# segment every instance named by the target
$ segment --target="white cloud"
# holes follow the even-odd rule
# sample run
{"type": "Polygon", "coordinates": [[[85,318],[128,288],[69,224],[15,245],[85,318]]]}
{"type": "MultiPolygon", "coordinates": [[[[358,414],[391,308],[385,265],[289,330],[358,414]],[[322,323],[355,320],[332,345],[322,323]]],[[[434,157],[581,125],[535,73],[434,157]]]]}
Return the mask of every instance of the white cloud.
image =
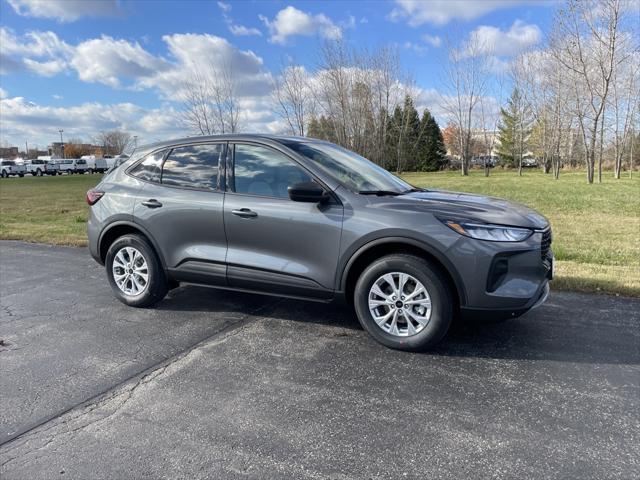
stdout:
{"type": "Polygon", "coordinates": [[[533,24],[528,25],[517,19],[508,30],[504,31],[492,26],[480,26],[470,33],[469,42],[473,42],[476,47],[476,51],[487,54],[498,56],[511,56],[516,55],[522,51],[540,42],[542,38],[542,33],[539,27],[533,24]]]}
{"type": "Polygon", "coordinates": [[[53,94],[52,97],[53,99],[58,100],[62,100],[64,97],[58,94],[53,94]]]}
{"type": "Polygon", "coordinates": [[[428,51],[428,47],[425,46],[421,44],[408,41],[402,45],[404,49],[411,50],[418,56],[422,56],[428,51]]]}
{"type": "Polygon", "coordinates": [[[77,72],[80,79],[91,83],[98,82],[114,87],[119,87],[123,77],[138,81],[142,78],[153,76],[159,71],[169,68],[167,62],[151,54],[142,48],[137,42],[133,43],[121,39],[117,40],[107,36],[86,41],[77,45],[72,59],[70,63],[77,72]]]}
{"type": "Polygon", "coordinates": [[[117,15],[119,11],[117,0],[8,0],[8,2],[16,13],[23,16],[55,19],[61,22],[72,22],[84,16],[98,17],[99,16],[113,16],[117,15]]]}
{"type": "Polygon", "coordinates": [[[72,53],[73,48],[59,38],[54,32],[48,31],[32,31],[27,33],[21,37],[15,35],[13,31],[7,28],[0,27],[0,43],[3,53],[7,55],[22,55],[30,57],[48,57],[67,56],[72,53]]]}
{"type": "Polygon", "coordinates": [[[2,99],[8,97],[8,92],[4,89],[0,87],[0,99],[2,99]]]}
{"type": "Polygon", "coordinates": [[[223,2],[224,1],[218,1],[217,4],[218,6],[222,11],[227,13],[231,11],[232,7],[231,4],[223,2]]]}
{"type": "Polygon", "coordinates": [[[256,28],[251,27],[246,27],[242,25],[232,24],[234,23],[229,23],[228,26],[231,33],[236,36],[250,36],[254,35],[257,36],[261,36],[262,32],[256,28]]]}
{"type": "Polygon", "coordinates": [[[434,36],[426,34],[425,34],[420,38],[426,43],[434,47],[440,47],[442,43],[442,39],[438,36],[434,36]]]}
{"type": "Polygon", "coordinates": [[[391,11],[389,18],[394,21],[406,20],[410,26],[417,26],[427,23],[438,25],[444,25],[453,20],[472,20],[495,10],[513,7],[527,3],[542,3],[538,0],[533,2],[522,0],[428,0],[396,0],[396,7],[391,11]]]}
{"type": "Polygon", "coordinates": [[[164,36],[163,40],[167,45],[171,57],[170,67],[158,72],[154,75],[140,80],[138,86],[144,88],[154,87],[159,89],[165,98],[175,100],[179,95],[179,90],[189,79],[194,70],[207,72],[211,67],[225,69],[231,72],[239,96],[257,96],[269,94],[271,87],[271,75],[263,69],[263,59],[250,50],[240,50],[223,38],[207,34],[174,34],[164,36]]]}
{"type": "Polygon", "coordinates": [[[41,76],[47,77],[51,77],[56,75],[64,71],[68,64],[63,60],[56,60],[44,61],[42,62],[26,58],[24,61],[25,66],[31,71],[41,76]]]}
{"type": "Polygon", "coordinates": [[[230,32],[235,36],[261,36],[262,32],[257,28],[242,26],[244,25],[235,24],[232,18],[227,14],[232,10],[232,6],[230,4],[220,1],[217,2],[217,3],[222,12],[223,17],[228,27],[230,32]]]}
{"type": "Polygon", "coordinates": [[[0,45],[2,49],[0,55],[0,73],[4,74],[26,69],[43,76],[52,76],[64,70],[70,57],[73,53],[74,49],[52,32],[29,32],[21,37],[14,34],[12,30],[2,27],[0,31],[0,45]]]}
{"type": "Polygon", "coordinates": [[[271,35],[269,41],[278,44],[285,44],[290,36],[311,36],[318,35],[324,38],[331,39],[336,39],[341,37],[342,33],[341,28],[334,24],[332,20],[322,13],[314,15],[299,10],[292,6],[288,6],[278,12],[273,20],[271,20],[261,14],[259,17],[267,27],[271,35]]]}
{"type": "Polygon", "coordinates": [[[56,139],[58,135],[58,129],[63,128],[68,137],[78,137],[89,140],[102,130],[121,129],[139,136],[142,143],[158,139],[179,136],[185,134],[176,120],[178,113],[170,106],[154,109],[146,109],[130,103],[109,104],[89,103],[68,107],[43,106],[29,101],[22,97],[7,98],[0,99],[0,108],[3,113],[3,120],[0,130],[0,138],[11,143],[22,142],[24,138],[28,138],[29,142],[43,147],[56,139]]]}

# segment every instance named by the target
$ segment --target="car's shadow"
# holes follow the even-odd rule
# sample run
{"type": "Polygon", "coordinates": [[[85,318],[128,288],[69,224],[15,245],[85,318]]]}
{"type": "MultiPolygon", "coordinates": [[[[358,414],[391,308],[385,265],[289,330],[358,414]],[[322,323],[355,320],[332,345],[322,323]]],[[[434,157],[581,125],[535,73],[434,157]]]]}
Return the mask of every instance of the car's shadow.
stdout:
{"type": "MultiPolygon", "coordinates": [[[[497,323],[484,323],[480,321],[456,320],[448,333],[439,345],[424,354],[442,356],[524,360],[536,360],[583,363],[639,365],[640,361],[640,351],[638,340],[639,325],[624,318],[616,318],[616,313],[606,316],[596,310],[589,314],[557,303],[545,305],[519,318],[497,323]]],[[[156,307],[161,310],[214,312],[229,311],[244,315],[258,315],[270,318],[338,327],[353,331],[362,330],[352,309],[340,301],[329,304],[292,300],[252,294],[218,290],[192,286],[186,286],[173,291],[167,299],[156,307]]],[[[363,334],[362,338],[373,342],[363,334]]]]}

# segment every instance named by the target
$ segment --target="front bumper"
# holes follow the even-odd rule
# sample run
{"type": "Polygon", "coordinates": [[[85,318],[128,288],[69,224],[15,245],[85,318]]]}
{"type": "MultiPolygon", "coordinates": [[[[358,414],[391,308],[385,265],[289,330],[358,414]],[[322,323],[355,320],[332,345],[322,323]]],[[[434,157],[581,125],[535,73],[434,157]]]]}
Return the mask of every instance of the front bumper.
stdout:
{"type": "Polygon", "coordinates": [[[472,239],[465,237],[461,238],[448,250],[447,255],[454,263],[465,288],[465,298],[461,300],[461,310],[484,312],[500,312],[509,316],[517,316],[544,302],[548,294],[549,282],[553,278],[554,261],[549,228],[542,231],[537,231],[523,242],[489,242],[472,239]]]}

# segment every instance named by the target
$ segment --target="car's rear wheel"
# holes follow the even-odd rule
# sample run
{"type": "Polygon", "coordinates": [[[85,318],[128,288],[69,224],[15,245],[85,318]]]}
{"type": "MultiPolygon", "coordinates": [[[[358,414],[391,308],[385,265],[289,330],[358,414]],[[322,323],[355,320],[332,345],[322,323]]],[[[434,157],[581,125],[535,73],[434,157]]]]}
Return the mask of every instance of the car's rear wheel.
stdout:
{"type": "Polygon", "coordinates": [[[157,255],[152,247],[145,238],[139,235],[132,234],[120,237],[110,246],[105,259],[105,265],[110,284],[114,293],[118,299],[129,306],[140,307],[150,307],[157,303],[164,298],[168,290],[168,284],[166,276],[157,255]]]}
{"type": "Polygon", "coordinates": [[[36,176],[41,177],[42,175],[42,171],[39,169],[37,169],[36,172],[36,176]]]}
{"type": "Polygon", "coordinates": [[[421,351],[433,346],[441,340],[448,330],[453,317],[453,299],[446,282],[439,270],[422,258],[407,254],[393,254],[376,260],[364,270],[357,281],[354,293],[354,304],[358,318],[363,327],[379,342],[389,347],[409,351],[421,351]]]}

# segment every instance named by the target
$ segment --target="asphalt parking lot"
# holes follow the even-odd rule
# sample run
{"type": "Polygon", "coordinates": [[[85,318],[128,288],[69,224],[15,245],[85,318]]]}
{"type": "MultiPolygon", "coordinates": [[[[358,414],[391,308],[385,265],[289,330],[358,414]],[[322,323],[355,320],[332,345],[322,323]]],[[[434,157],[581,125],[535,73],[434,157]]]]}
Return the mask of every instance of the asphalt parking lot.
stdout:
{"type": "Polygon", "coordinates": [[[553,292],[547,304],[517,320],[498,325],[458,324],[435,351],[420,355],[387,350],[369,338],[346,308],[185,286],[173,291],[155,310],[129,309],[113,298],[102,270],[83,249],[0,242],[0,450],[1,479],[74,478],[447,478],[637,478],[640,467],[640,300],[553,292]]]}

